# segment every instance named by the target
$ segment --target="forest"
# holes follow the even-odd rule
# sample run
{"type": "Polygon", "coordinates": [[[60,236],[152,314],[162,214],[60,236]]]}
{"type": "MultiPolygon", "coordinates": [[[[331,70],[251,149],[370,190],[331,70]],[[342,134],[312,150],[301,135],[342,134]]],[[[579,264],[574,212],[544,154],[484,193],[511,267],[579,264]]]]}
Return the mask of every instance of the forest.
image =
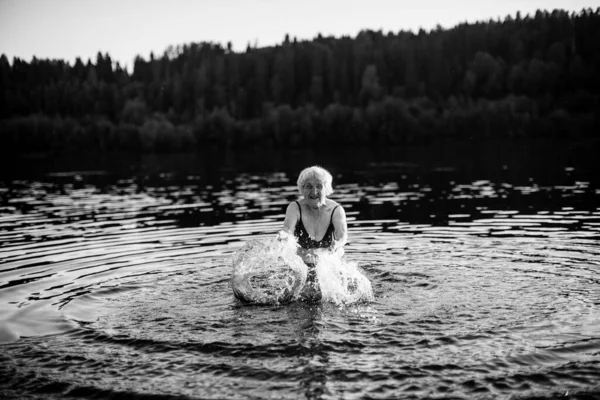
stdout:
{"type": "Polygon", "coordinates": [[[352,37],[317,37],[302,42],[286,35],[278,46],[257,48],[250,45],[242,52],[232,52],[231,44],[193,43],[167,48],[162,56],[151,54],[149,58],[136,57],[131,72],[111,60],[110,54],[98,53],[95,60],[68,62],[52,59],[10,60],[3,54],[0,59],[0,153],[13,154],[44,152],[191,152],[209,148],[244,148],[249,147],[297,148],[332,145],[385,146],[445,139],[459,140],[496,138],[510,140],[535,137],[595,138],[599,131],[600,87],[600,8],[571,13],[561,10],[545,11],[474,23],[465,23],[446,29],[388,32],[365,30],[352,37]]]}

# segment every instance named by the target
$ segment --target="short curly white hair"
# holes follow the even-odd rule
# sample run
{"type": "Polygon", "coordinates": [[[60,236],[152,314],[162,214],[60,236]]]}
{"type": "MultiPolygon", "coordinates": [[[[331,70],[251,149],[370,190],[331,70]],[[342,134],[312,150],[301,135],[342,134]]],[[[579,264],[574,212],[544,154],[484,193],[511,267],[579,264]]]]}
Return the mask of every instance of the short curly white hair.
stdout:
{"type": "Polygon", "coordinates": [[[323,183],[323,192],[327,197],[334,192],[332,185],[332,175],[325,169],[319,166],[310,166],[312,167],[305,168],[299,175],[297,182],[298,189],[301,194],[302,192],[303,186],[308,179],[317,179],[323,183]]]}

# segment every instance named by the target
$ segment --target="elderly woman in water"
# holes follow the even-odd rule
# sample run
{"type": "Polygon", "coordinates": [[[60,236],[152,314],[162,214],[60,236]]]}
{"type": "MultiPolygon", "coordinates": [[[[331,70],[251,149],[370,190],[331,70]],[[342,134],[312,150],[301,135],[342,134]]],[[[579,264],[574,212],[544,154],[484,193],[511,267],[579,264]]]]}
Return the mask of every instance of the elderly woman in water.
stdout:
{"type": "Polygon", "coordinates": [[[279,234],[280,239],[293,234],[300,246],[298,253],[302,258],[309,268],[308,277],[308,282],[315,286],[315,269],[316,259],[315,250],[322,249],[328,249],[341,256],[344,252],[343,247],[347,241],[347,225],[345,211],[341,205],[326,197],[333,193],[331,174],[325,169],[318,166],[313,166],[303,170],[300,174],[297,181],[298,189],[303,196],[301,200],[290,203],[287,208],[282,230],[279,234]]]}

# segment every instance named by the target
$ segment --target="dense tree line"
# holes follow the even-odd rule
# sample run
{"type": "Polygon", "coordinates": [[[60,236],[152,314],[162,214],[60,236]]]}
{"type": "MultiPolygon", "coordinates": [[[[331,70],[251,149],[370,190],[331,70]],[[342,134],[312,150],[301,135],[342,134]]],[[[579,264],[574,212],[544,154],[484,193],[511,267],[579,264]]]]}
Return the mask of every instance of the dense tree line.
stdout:
{"type": "Polygon", "coordinates": [[[0,147],[7,152],[59,150],[144,151],[180,151],[212,145],[236,147],[254,144],[288,147],[333,143],[381,145],[428,140],[440,137],[590,136],[599,131],[598,114],[600,102],[600,9],[570,13],[558,10],[477,23],[464,23],[450,29],[385,34],[379,31],[362,31],[355,37],[318,37],[306,42],[286,37],[280,46],[259,48],[249,46],[244,53],[232,52],[230,44],[196,43],[168,48],[162,56],[136,57],[131,74],[107,55],[98,53],[95,63],[78,59],[73,65],[60,60],[9,61],[3,54],[0,58],[0,147]]]}

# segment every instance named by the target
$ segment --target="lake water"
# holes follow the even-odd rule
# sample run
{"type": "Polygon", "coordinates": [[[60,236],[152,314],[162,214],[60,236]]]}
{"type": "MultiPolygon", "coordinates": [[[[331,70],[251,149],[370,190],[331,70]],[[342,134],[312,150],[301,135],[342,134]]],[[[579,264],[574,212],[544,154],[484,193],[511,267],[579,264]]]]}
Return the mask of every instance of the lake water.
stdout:
{"type": "Polygon", "coordinates": [[[2,398],[47,398],[304,399],[414,399],[437,398],[494,399],[599,398],[600,390],[600,196],[595,163],[561,144],[515,144],[501,148],[496,145],[433,146],[385,150],[351,149],[338,153],[325,149],[269,156],[260,153],[159,156],[134,159],[24,160],[3,171],[0,192],[0,392],[2,398]],[[350,235],[345,258],[359,264],[371,281],[375,298],[371,302],[343,305],[333,303],[254,306],[235,300],[230,285],[232,254],[249,240],[272,237],[281,227],[286,204],[298,198],[295,182],[299,170],[317,162],[333,171],[335,192],[331,197],[346,207],[350,235]]]}

